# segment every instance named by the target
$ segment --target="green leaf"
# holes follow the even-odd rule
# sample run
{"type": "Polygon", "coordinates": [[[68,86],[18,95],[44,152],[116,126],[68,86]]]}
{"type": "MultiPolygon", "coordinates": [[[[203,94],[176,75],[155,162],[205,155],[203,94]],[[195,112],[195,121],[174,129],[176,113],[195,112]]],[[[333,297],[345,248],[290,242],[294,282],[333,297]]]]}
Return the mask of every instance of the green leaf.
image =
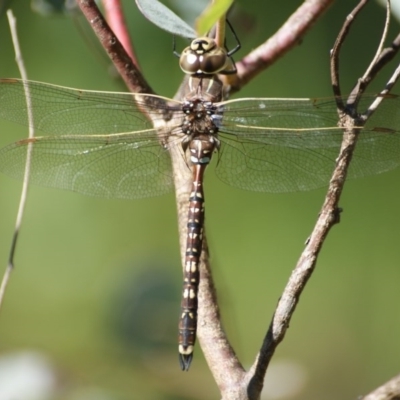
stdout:
{"type": "Polygon", "coordinates": [[[136,4],[143,15],[154,24],[160,28],[172,34],[192,39],[196,37],[196,33],[192,27],[191,27],[184,21],[172,11],[163,4],[156,0],[136,0],[136,4]]]}
{"type": "Polygon", "coordinates": [[[206,35],[217,22],[218,20],[226,14],[234,0],[214,0],[204,11],[199,17],[196,22],[196,26],[197,36],[202,36],[206,35]]]}

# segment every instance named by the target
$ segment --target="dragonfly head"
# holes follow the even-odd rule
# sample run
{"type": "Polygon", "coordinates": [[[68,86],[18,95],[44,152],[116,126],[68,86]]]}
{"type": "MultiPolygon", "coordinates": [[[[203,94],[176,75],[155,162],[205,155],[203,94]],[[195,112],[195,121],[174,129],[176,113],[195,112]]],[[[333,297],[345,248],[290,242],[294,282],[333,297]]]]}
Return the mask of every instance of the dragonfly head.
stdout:
{"type": "Polygon", "coordinates": [[[180,57],[179,63],[181,68],[186,74],[199,76],[208,75],[213,75],[219,73],[223,73],[231,68],[231,60],[228,55],[227,52],[224,48],[217,46],[216,42],[214,39],[207,37],[200,37],[192,41],[190,46],[184,49],[180,57]]]}

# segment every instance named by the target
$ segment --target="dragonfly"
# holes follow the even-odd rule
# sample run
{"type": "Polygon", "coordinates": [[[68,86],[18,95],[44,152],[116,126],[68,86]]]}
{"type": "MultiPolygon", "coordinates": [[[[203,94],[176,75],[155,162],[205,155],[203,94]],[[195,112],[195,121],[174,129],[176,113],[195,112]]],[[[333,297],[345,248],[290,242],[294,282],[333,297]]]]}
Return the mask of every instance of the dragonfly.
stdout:
{"type": "MultiPolygon", "coordinates": [[[[183,265],[184,275],[179,328],[178,349],[181,369],[187,371],[191,363],[196,339],[199,272],[204,216],[204,202],[203,179],[205,170],[213,157],[217,160],[215,172],[221,181],[241,189],[260,192],[294,192],[314,189],[328,184],[342,141],[343,131],[338,125],[338,116],[334,99],[314,98],[245,98],[225,100],[219,74],[236,72],[231,53],[217,45],[213,38],[196,38],[180,57],[180,64],[187,77],[183,93],[179,101],[151,94],[102,92],[74,89],[39,82],[10,79],[0,79],[0,117],[25,125],[29,125],[24,90],[29,87],[34,128],[47,135],[21,140],[0,149],[0,171],[22,180],[25,169],[27,147],[31,148],[30,183],[69,190],[88,195],[107,198],[137,199],[164,194],[174,187],[171,155],[182,158],[192,177],[188,206],[186,249],[183,265]]],[[[380,107],[360,130],[358,143],[349,172],[351,178],[376,174],[396,168],[400,162],[400,104],[398,96],[392,95],[384,98],[380,107]]],[[[358,106],[366,108],[373,101],[374,96],[364,96],[358,106]]]]}

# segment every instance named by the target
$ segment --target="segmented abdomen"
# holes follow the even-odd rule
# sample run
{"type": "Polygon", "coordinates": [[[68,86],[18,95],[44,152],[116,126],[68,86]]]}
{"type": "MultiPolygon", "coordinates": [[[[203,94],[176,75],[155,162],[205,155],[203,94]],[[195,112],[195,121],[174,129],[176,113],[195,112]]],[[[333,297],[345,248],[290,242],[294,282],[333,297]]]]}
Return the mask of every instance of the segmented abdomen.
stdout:
{"type": "Polygon", "coordinates": [[[193,356],[193,351],[196,338],[198,297],[199,277],[199,265],[202,246],[202,235],[204,220],[204,196],[202,188],[202,182],[198,181],[193,181],[191,194],[189,200],[189,207],[187,227],[187,239],[185,259],[184,278],[181,306],[181,314],[179,326],[179,344],[180,362],[182,370],[188,370],[193,356]]]}

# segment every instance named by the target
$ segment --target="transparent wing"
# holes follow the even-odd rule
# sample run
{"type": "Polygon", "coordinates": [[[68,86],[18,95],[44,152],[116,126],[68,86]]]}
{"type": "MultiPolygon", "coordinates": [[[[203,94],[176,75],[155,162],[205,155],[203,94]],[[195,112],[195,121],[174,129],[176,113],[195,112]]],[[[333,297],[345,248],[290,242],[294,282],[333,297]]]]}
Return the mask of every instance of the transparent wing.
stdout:
{"type": "MultiPolygon", "coordinates": [[[[0,117],[27,125],[27,111],[24,90],[26,84],[30,89],[35,129],[54,135],[46,138],[36,138],[31,142],[34,150],[32,181],[44,185],[64,188],[98,196],[133,198],[151,196],[163,193],[172,185],[170,163],[167,153],[160,144],[163,140],[152,127],[150,120],[161,126],[181,104],[158,96],[138,94],[83,91],[35,82],[13,80],[0,80],[0,117]]],[[[326,185],[330,178],[342,139],[342,131],[337,126],[336,103],[331,99],[259,99],[233,100],[218,104],[223,114],[214,118],[220,129],[221,147],[217,169],[218,176],[227,183],[248,190],[279,192],[307,190],[326,185]]],[[[386,98],[361,132],[349,175],[356,177],[384,172],[399,165],[399,142],[400,104],[396,96],[386,98]]],[[[26,147],[29,141],[23,140],[0,151],[0,169],[14,176],[22,177],[25,165],[26,147]]],[[[182,134],[179,124],[164,133],[165,138],[174,133],[182,134]]],[[[373,97],[364,96],[359,108],[365,108],[372,102],[373,97]]]]}
{"type": "Polygon", "coordinates": [[[32,159],[30,177],[31,182],[39,185],[71,190],[88,195],[109,198],[139,198],[160,195],[169,191],[173,185],[169,152],[156,143],[152,134],[149,138],[143,135],[134,139],[126,135],[100,135],[96,137],[82,135],[76,136],[42,137],[22,140],[0,150],[0,169],[12,177],[22,179],[24,171],[28,144],[32,144],[32,159]]]}
{"type": "MultiPolygon", "coordinates": [[[[0,81],[0,117],[28,126],[25,86],[29,88],[34,124],[37,131],[45,132],[53,135],[48,137],[37,137],[31,140],[22,140],[0,150],[0,169],[7,174],[19,179],[23,179],[28,143],[33,148],[30,181],[40,185],[66,189],[94,196],[124,198],[139,198],[163,194],[172,187],[172,176],[169,155],[161,143],[163,138],[158,135],[149,119],[162,122],[169,111],[180,104],[157,96],[137,94],[85,91],[46,84],[38,82],[7,79],[0,81]]],[[[166,131],[164,136],[169,136],[170,132],[166,131]]]]}
{"type": "MultiPolygon", "coordinates": [[[[331,100],[289,99],[240,99],[222,103],[224,112],[220,125],[221,151],[216,172],[220,179],[231,185],[248,190],[274,192],[284,192],[308,190],[327,185],[331,176],[340,147],[343,133],[337,126],[338,119],[335,102],[331,100]]],[[[399,132],[396,127],[400,125],[400,105],[397,97],[388,97],[368,121],[365,127],[361,132],[348,176],[354,178],[383,172],[397,167],[400,162],[400,149],[399,132]]],[[[361,109],[372,103],[373,97],[365,96],[360,105],[361,109]]]]}
{"type": "Polygon", "coordinates": [[[38,131],[54,135],[82,135],[133,132],[140,130],[152,129],[153,125],[148,117],[154,120],[162,120],[170,108],[179,107],[179,102],[157,96],[141,94],[87,91],[69,88],[32,81],[23,81],[15,79],[0,79],[0,117],[28,126],[27,114],[28,115],[24,89],[26,85],[29,89],[34,120],[34,127],[38,131]]]}

